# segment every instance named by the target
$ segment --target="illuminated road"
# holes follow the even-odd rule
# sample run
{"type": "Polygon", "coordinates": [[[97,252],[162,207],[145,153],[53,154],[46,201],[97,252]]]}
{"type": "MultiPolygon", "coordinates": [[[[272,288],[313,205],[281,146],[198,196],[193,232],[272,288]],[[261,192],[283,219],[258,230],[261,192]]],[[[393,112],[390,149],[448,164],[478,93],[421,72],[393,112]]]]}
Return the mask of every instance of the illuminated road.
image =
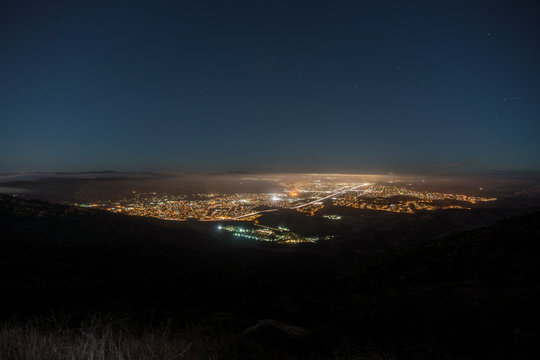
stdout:
{"type": "Polygon", "coordinates": [[[277,211],[281,209],[297,209],[314,204],[315,203],[326,200],[327,199],[351,191],[353,191],[365,186],[372,185],[367,183],[361,185],[343,189],[331,194],[304,204],[299,205],[289,208],[277,208],[258,211],[243,215],[235,217],[230,218],[214,219],[205,219],[199,221],[217,221],[236,220],[264,213],[277,211]]]}
{"type": "Polygon", "coordinates": [[[291,209],[296,209],[311,205],[313,204],[341,194],[344,193],[355,190],[363,186],[367,186],[367,184],[363,184],[358,186],[345,189],[332,194],[316,200],[300,205],[290,208],[291,209]]]}

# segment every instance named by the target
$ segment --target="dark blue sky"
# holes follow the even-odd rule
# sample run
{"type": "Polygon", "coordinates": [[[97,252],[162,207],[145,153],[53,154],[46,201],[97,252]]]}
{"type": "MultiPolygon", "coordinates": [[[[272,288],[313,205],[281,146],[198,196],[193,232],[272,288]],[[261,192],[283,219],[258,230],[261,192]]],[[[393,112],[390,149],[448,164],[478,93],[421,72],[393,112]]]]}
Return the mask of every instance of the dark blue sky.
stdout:
{"type": "Polygon", "coordinates": [[[0,6],[0,171],[164,170],[195,171],[360,171],[403,172],[426,171],[540,170],[540,4],[536,1],[304,1],[44,1],[1,1],[0,6]]]}

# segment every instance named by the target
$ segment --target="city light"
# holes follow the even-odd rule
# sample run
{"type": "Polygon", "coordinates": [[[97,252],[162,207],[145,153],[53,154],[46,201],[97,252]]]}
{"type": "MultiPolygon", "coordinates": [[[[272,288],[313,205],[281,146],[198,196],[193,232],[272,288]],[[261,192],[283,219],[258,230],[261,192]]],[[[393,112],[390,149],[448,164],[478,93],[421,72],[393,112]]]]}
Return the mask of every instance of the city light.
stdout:
{"type": "MultiPolygon", "coordinates": [[[[454,209],[468,210],[481,203],[493,201],[497,199],[472,195],[446,193],[416,190],[413,184],[398,185],[399,181],[383,183],[360,183],[314,180],[288,182],[282,181],[278,183],[281,189],[279,193],[202,193],[186,195],[160,194],[153,192],[144,193],[140,192],[132,193],[130,197],[115,201],[106,200],[93,203],[76,204],[85,207],[98,208],[114,212],[130,215],[152,217],[169,220],[184,221],[190,220],[205,221],[237,221],[250,222],[265,214],[283,209],[295,210],[308,216],[321,216],[333,220],[341,220],[342,216],[335,214],[323,214],[326,207],[349,208],[411,214],[423,211],[454,209]]],[[[239,228],[234,233],[247,234],[247,230],[239,228]]],[[[225,226],[219,225],[216,229],[223,230],[225,226]]],[[[286,231],[278,227],[277,231],[286,231]]]]}

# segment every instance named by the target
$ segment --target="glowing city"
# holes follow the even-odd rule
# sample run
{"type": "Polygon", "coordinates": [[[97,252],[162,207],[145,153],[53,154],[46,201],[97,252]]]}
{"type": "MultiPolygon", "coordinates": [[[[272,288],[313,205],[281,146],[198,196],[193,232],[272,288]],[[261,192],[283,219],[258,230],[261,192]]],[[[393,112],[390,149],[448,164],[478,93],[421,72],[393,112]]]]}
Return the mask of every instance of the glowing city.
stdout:
{"type": "Polygon", "coordinates": [[[147,193],[132,192],[132,197],[118,200],[78,204],[79,206],[103,209],[108,211],[130,215],[152,217],[169,220],[184,221],[188,220],[211,221],[252,221],[265,213],[286,209],[294,210],[312,216],[318,214],[324,209],[332,206],[339,207],[412,214],[422,211],[453,209],[470,209],[477,204],[496,200],[497,198],[468,195],[415,190],[413,184],[330,182],[332,181],[312,180],[297,182],[279,182],[280,191],[269,193],[201,193],[186,195],[176,195],[153,192],[147,193]]]}

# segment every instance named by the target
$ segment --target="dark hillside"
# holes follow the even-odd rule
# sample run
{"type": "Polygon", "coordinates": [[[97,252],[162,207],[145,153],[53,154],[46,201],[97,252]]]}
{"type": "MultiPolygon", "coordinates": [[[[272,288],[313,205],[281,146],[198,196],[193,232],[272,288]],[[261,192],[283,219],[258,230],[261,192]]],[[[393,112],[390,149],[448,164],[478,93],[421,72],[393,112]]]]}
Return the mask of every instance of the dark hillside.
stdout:
{"type": "Polygon", "coordinates": [[[333,321],[355,333],[356,340],[377,338],[379,342],[388,342],[405,351],[405,354],[428,353],[436,349],[466,357],[484,358],[528,358],[539,351],[540,339],[540,249],[540,212],[499,222],[492,226],[441,239],[428,241],[386,254],[369,263],[361,262],[351,266],[325,287],[318,302],[333,310],[333,321]]]}
{"type": "Polygon", "coordinates": [[[133,314],[133,321],[150,316],[185,323],[203,323],[222,328],[234,336],[260,319],[270,318],[308,328],[316,342],[297,357],[359,359],[366,349],[380,349],[391,357],[432,359],[437,358],[531,358],[539,354],[540,252],[540,213],[515,217],[481,229],[421,242],[381,253],[351,253],[339,247],[329,250],[328,244],[290,247],[238,242],[226,237],[219,237],[195,223],[178,223],[124,216],[2,196],[0,200],[0,281],[2,285],[2,318],[68,312],[76,318],[91,313],[133,314]]]}
{"type": "Polygon", "coordinates": [[[0,202],[0,277],[5,289],[3,315],[8,316],[15,312],[47,312],[51,310],[84,311],[105,309],[138,311],[156,307],[165,312],[183,313],[229,311],[239,308],[248,313],[268,308],[267,317],[272,311],[267,304],[280,297],[279,293],[303,283],[305,276],[315,276],[326,268],[335,266],[337,259],[298,247],[263,245],[220,236],[195,224],[170,222],[125,216],[3,196],[0,202]],[[303,272],[306,267],[313,271],[303,272]]]}

